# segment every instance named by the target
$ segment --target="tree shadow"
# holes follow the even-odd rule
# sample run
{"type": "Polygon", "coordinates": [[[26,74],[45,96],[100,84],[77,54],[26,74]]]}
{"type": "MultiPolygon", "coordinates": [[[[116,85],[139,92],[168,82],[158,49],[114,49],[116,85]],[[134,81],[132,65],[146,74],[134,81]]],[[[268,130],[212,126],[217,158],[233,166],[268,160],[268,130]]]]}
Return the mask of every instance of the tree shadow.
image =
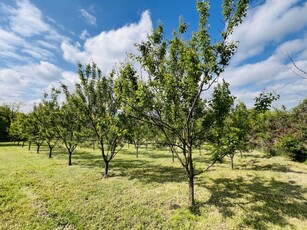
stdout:
{"type": "MultiPolygon", "coordinates": [[[[256,153],[256,154],[252,152],[242,152],[242,158],[251,158],[256,159],[254,158],[259,159],[266,159],[271,158],[264,154],[260,155],[262,154],[256,153]]],[[[237,153],[236,156],[240,157],[240,153],[237,153]]]]}
{"type": "Polygon", "coordinates": [[[224,217],[231,217],[235,215],[234,211],[238,206],[243,210],[245,214],[242,222],[241,227],[251,227],[254,229],[267,229],[266,223],[270,223],[283,227],[290,225],[287,221],[285,217],[297,218],[305,221],[307,217],[307,201],[304,197],[307,191],[299,185],[298,185],[293,182],[285,182],[272,179],[269,182],[258,177],[255,177],[248,181],[246,181],[241,177],[236,179],[222,178],[211,180],[214,182],[213,186],[207,187],[211,193],[211,197],[206,203],[206,205],[214,205],[224,217]]]}
{"type": "Polygon", "coordinates": [[[136,179],[143,183],[162,183],[175,182],[179,182],[188,181],[182,168],[171,166],[165,166],[161,165],[153,164],[148,161],[138,159],[134,160],[115,159],[112,163],[111,170],[118,176],[127,177],[131,180],[136,179]]]}
{"type": "Polygon", "coordinates": [[[289,167],[285,165],[277,163],[268,164],[264,165],[260,165],[256,164],[257,162],[252,163],[254,164],[250,164],[249,162],[240,165],[244,170],[259,171],[269,171],[285,173],[294,173],[303,174],[307,174],[307,172],[293,170],[289,167]]]}
{"type": "Polygon", "coordinates": [[[17,142],[0,142],[0,147],[11,147],[15,146],[18,147],[22,147],[22,142],[20,142],[19,146],[17,142]]]}
{"type": "MultiPolygon", "coordinates": [[[[154,150],[152,151],[142,151],[141,153],[145,155],[146,155],[146,157],[153,159],[170,159],[171,161],[172,157],[172,153],[167,151],[167,153],[165,150],[165,153],[159,153],[158,150],[154,150]]],[[[176,156],[175,157],[176,159],[176,156]]]]}

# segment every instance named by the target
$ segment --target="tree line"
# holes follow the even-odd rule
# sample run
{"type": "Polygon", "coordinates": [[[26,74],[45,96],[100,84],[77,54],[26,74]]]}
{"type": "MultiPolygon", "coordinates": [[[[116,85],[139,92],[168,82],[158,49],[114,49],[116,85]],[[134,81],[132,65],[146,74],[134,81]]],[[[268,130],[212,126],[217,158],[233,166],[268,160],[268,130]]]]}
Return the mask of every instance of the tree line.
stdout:
{"type": "Polygon", "coordinates": [[[169,147],[173,160],[178,159],[185,173],[189,186],[189,207],[193,208],[195,204],[194,185],[195,177],[206,172],[217,162],[229,157],[233,169],[235,154],[248,151],[253,148],[260,148],[272,155],[285,151],[295,160],[304,161],[306,157],[306,99],[292,111],[280,110],[270,110],[271,103],[279,97],[275,93],[264,92],[255,98],[255,106],[249,110],[243,102],[238,102],[229,89],[229,85],[224,79],[221,83],[216,83],[237,49],[237,42],[230,41],[230,36],[246,15],[248,4],[247,0],[231,1],[224,0],[223,12],[225,27],[220,33],[220,40],[212,39],[209,33],[208,23],[210,6],[209,2],[197,1],[197,9],[199,13],[199,29],[192,34],[190,39],[186,39],[188,28],[187,24],[181,19],[177,31],[174,31],[171,39],[165,38],[161,22],[147,40],[136,45],[139,55],[130,55],[130,60],[122,64],[119,69],[113,70],[107,75],[103,75],[95,63],[78,66],[79,83],[75,83],[75,89],[70,89],[63,83],[60,88],[52,88],[49,94],[45,93],[40,103],[35,105],[32,112],[25,114],[16,111],[10,120],[9,135],[15,141],[29,142],[29,148],[34,142],[38,153],[43,142],[47,143],[50,157],[55,146],[64,145],[68,154],[68,164],[72,166],[72,156],[77,146],[86,141],[94,141],[100,150],[106,177],[109,173],[110,163],[116,156],[127,142],[135,144],[137,157],[139,146],[143,143],[155,143],[169,147]],[[210,146],[211,162],[206,168],[196,168],[194,160],[195,150],[201,148],[205,143],[210,146]],[[212,87],[214,87],[212,95],[205,98],[204,94],[212,87]],[[137,71],[133,63],[138,63],[143,71],[137,71]]]}

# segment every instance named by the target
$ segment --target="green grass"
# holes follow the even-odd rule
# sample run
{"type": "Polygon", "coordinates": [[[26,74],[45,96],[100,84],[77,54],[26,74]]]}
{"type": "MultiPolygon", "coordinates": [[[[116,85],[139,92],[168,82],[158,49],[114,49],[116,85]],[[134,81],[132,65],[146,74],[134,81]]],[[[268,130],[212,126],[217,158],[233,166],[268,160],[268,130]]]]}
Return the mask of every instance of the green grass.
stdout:
{"type": "MultiPolygon", "coordinates": [[[[36,154],[34,150],[28,151],[26,146],[23,148],[5,143],[0,143],[0,229],[306,229],[307,223],[307,165],[296,163],[281,157],[267,158],[259,152],[245,154],[243,158],[235,156],[235,170],[231,170],[228,159],[222,164],[215,165],[209,172],[197,177],[195,190],[197,202],[197,209],[195,213],[191,213],[187,208],[187,200],[188,184],[183,170],[178,162],[172,163],[169,152],[142,148],[138,160],[134,154],[134,150],[125,148],[110,164],[110,178],[103,179],[103,163],[98,150],[94,151],[90,149],[77,149],[72,158],[73,166],[68,167],[68,157],[64,149],[56,150],[52,159],[48,159],[48,152],[45,147],[40,154],[36,154]]],[[[197,167],[205,167],[208,163],[208,155],[200,155],[195,151],[197,167]]]]}

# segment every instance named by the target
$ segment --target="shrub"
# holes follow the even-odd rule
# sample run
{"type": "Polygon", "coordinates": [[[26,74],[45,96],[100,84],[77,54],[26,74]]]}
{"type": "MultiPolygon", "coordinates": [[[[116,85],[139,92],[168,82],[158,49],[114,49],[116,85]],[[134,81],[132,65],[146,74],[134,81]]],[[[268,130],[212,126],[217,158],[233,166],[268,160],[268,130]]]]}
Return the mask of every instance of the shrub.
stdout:
{"type": "Polygon", "coordinates": [[[289,156],[292,160],[300,162],[304,162],[307,158],[307,149],[299,139],[291,135],[285,135],[281,140],[280,144],[283,151],[289,155],[289,156]]]}

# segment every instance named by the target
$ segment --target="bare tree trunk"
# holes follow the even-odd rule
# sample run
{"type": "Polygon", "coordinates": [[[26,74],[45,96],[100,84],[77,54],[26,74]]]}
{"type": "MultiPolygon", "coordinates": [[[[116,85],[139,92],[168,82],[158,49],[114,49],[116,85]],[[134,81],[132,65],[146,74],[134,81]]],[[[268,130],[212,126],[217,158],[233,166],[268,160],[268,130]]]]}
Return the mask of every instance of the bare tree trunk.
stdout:
{"type": "Polygon", "coordinates": [[[105,161],[105,173],[104,177],[107,178],[108,177],[109,169],[109,161],[105,161]]]}
{"type": "Polygon", "coordinates": [[[22,144],[22,149],[24,147],[25,143],[25,141],[23,141],[22,144]]]}
{"type": "Polygon", "coordinates": [[[169,147],[170,149],[170,151],[172,155],[172,163],[174,163],[174,152],[171,146],[169,147]]]}
{"type": "Polygon", "coordinates": [[[31,148],[31,141],[29,141],[29,145],[28,150],[32,149],[31,148]]]}
{"type": "Polygon", "coordinates": [[[188,205],[191,210],[194,207],[195,203],[194,185],[194,175],[190,174],[192,175],[189,175],[189,196],[188,205]]]}
{"type": "Polygon", "coordinates": [[[40,149],[40,145],[38,143],[37,145],[37,149],[36,153],[38,154],[40,149]]]}
{"type": "Polygon", "coordinates": [[[195,202],[194,184],[194,168],[192,154],[192,148],[190,145],[188,148],[188,159],[187,170],[189,178],[189,196],[188,205],[191,210],[194,208],[195,202]]]}
{"type": "Polygon", "coordinates": [[[93,140],[92,145],[94,151],[95,149],[95,140],[93,140]]]}
{"type": "Polygon", "coordinates": [[[233,171],[234,167],[234,154],[231,154],[230,156],[231,164],[231,168],[233,171]]]}
{"type": "Polygon", "coordinates": [[[50,144],[49,147],[49,158],[52,158],[52,154],[53,146],[52,148],[50,144]]]}
{"type": "Polygon", "coordinates": [[[139,148],[138,144],[137,146],[136,144],[136,158],[138,158],[139,148]]]}
{"type": "Polygon", "coordinates": [[[69,160],[68,165],[71,166],[72,164],[72,154],[69,150],[69,160]]]}

